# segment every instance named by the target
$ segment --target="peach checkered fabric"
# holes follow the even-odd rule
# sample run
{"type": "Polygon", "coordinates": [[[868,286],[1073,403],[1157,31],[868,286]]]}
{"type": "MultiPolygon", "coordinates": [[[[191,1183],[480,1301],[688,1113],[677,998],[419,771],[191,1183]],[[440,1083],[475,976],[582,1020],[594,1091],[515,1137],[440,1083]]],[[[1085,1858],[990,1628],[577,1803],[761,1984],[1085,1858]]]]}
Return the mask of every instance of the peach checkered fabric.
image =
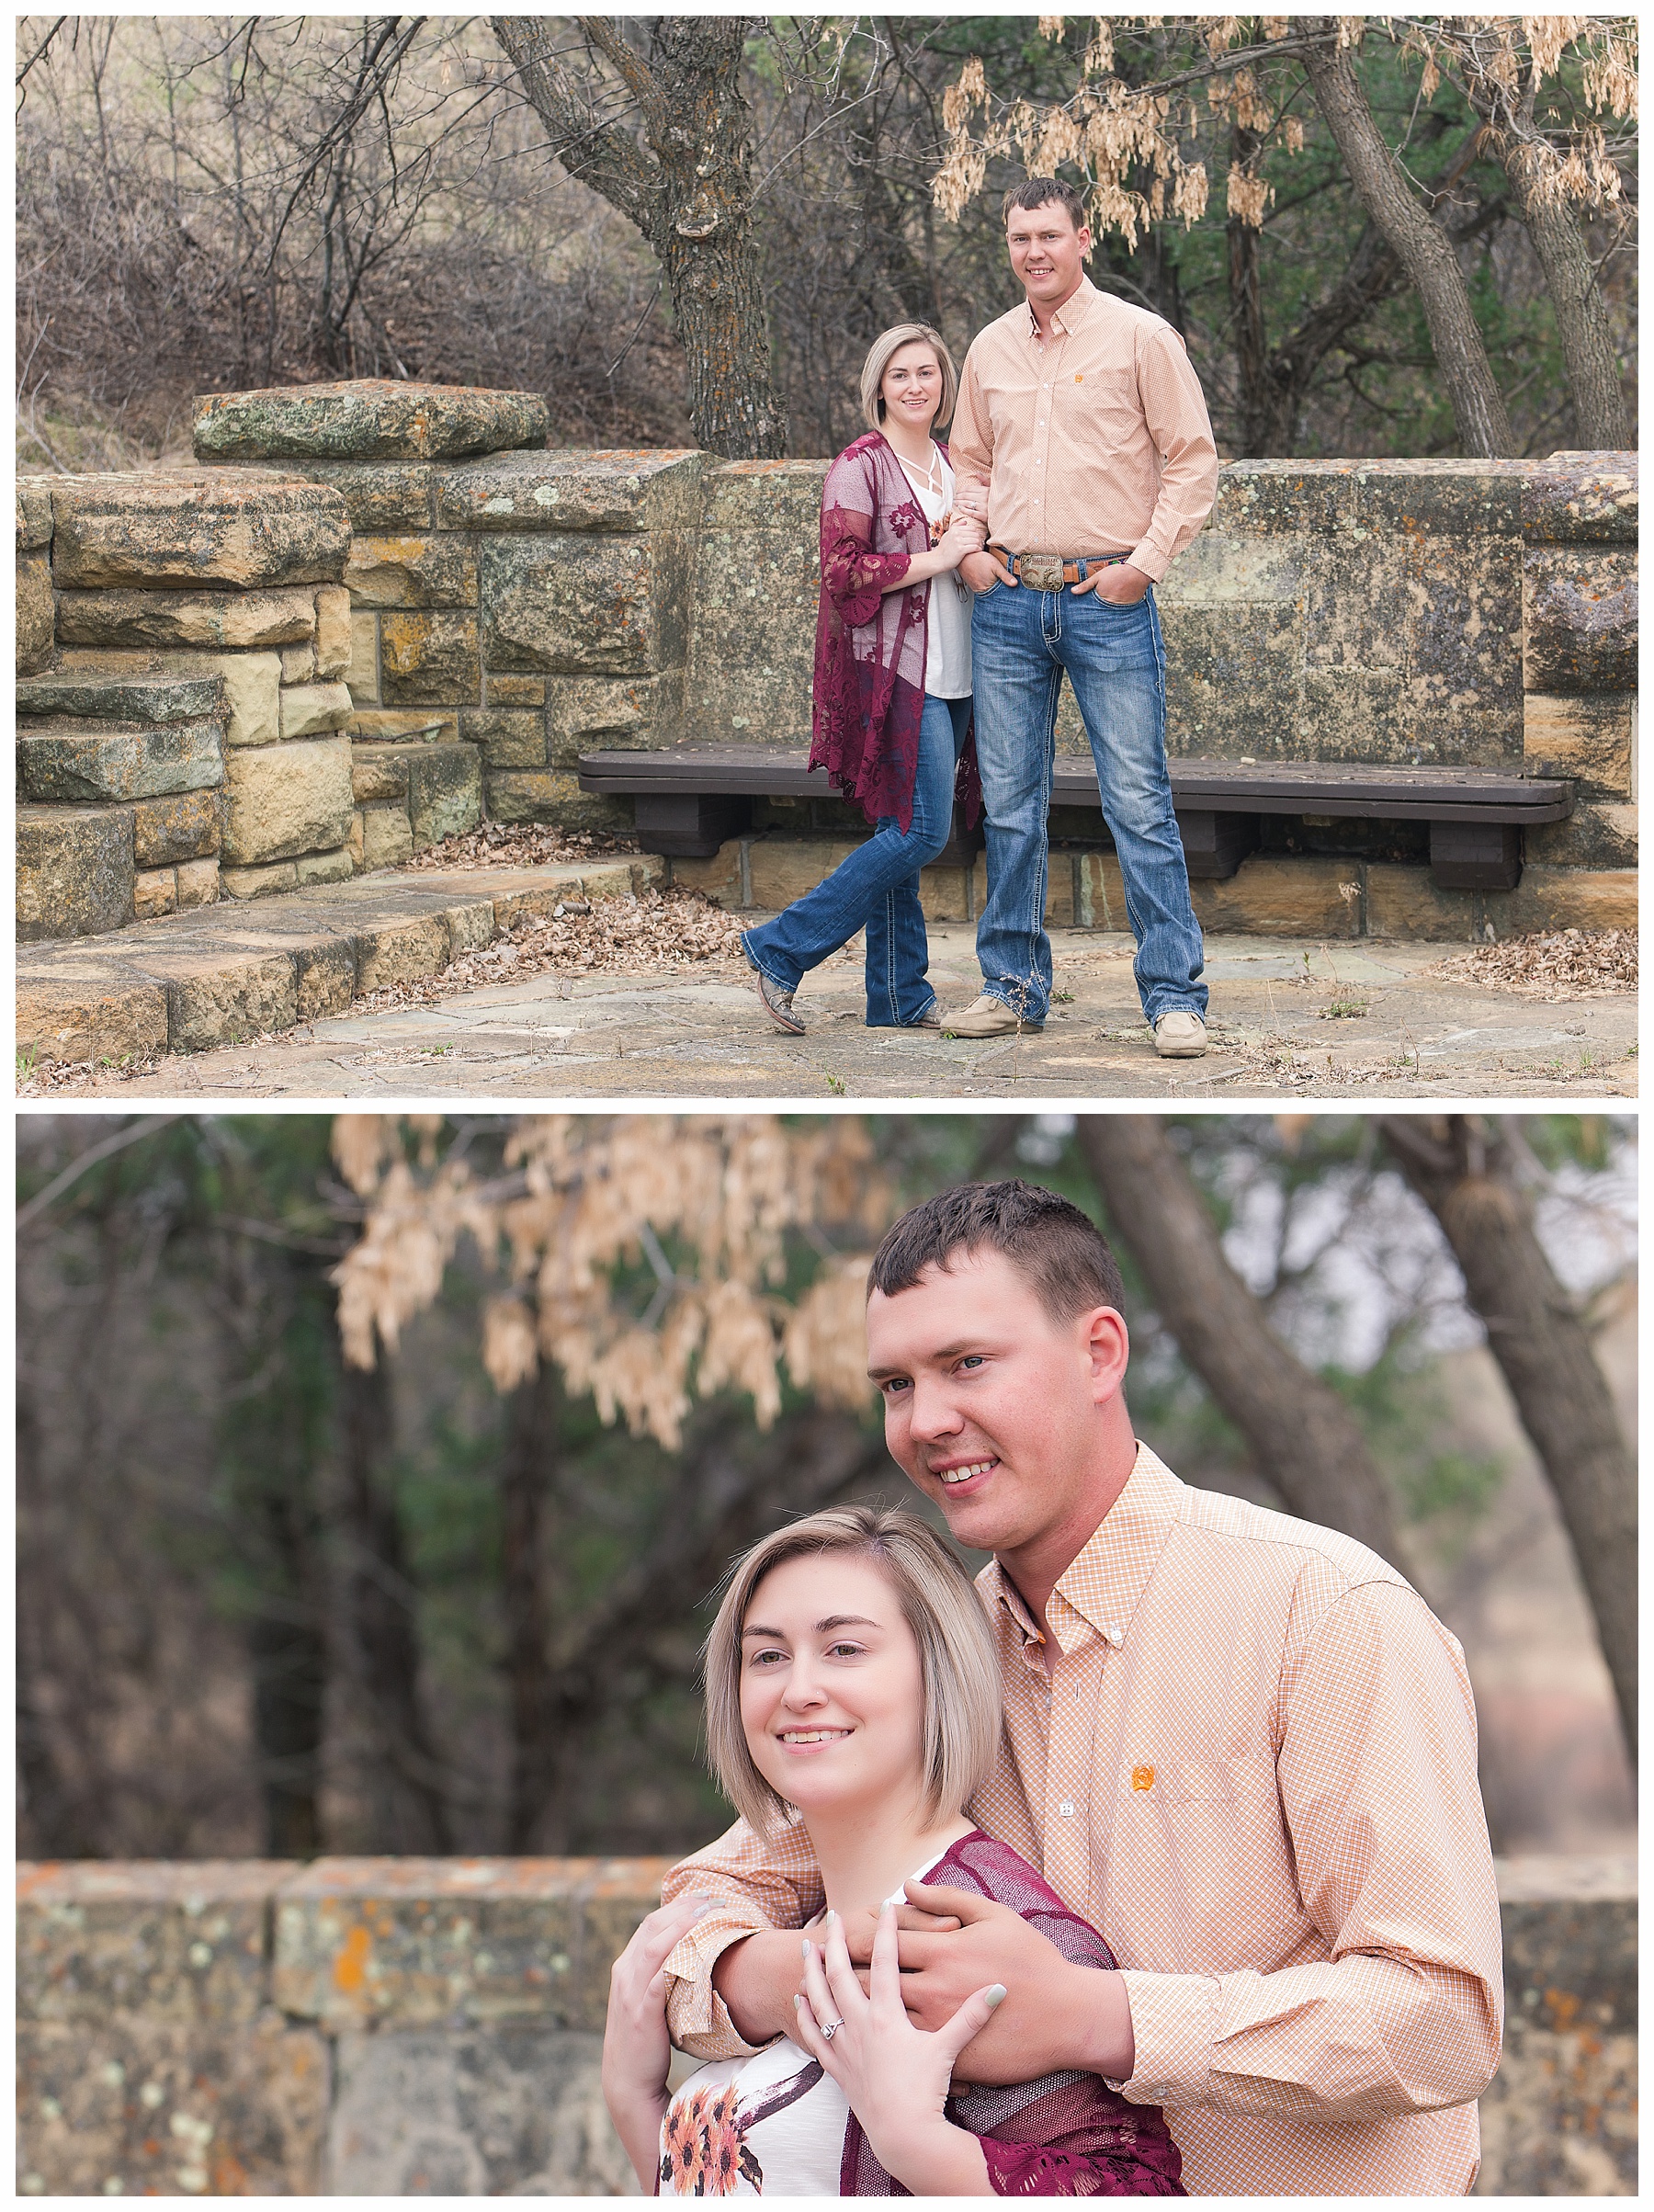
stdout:
{"type": "Polygon", "coordinates": [[[1014,553],[1081,555],[1123,552],[1156,583],[1198,532],[1213,506],[1219,477],[1215,444],[1201,385],[1176,330],[1150,312],[1102,291],[1085,278],[1052,319],[1052,337],[1043,344],[1025,302],[984,327],[969,348],[948,444],[957,474],[989,480],[989,538],[1014,553]]]}
{"type": "MultiPolygon", "coordinates": [[[[1046,1614],[1059,1652],[1048,1680],[1032,1620],[996,1563],[978,1579],[1000,1645],[1007,1727],[998,1766],[969,1809],[983,1829],[1023,1852],[1071,1907],[1102,1932],[1125,1970],[1137,2043],[1127,2098],[1164,2106],[1192,2195],[1419,2195],[1467,2193],[1479,2162],[1477,2098],[1497,2064],[1502,2026],[1501,1945],[1493,1865],[1477,1781],[1474,1705],[1460,1648],[1397,1572],[1351,1538],[1183,1484],[1141,1445],[1127,1488],[1055,1590],[1046,1614]]],[[[672,1871],[664,1896],[715,1888],[730,1903],[706,1916],[669,1960],[669,2016],[675,2040],[702,2057],[745,2049],[709,1979],[720,1950],[755,1924],[800,1925],[822,1902],[819,1875],[801,1829],[767,1845],[742,1824],[672,1871]]]]}

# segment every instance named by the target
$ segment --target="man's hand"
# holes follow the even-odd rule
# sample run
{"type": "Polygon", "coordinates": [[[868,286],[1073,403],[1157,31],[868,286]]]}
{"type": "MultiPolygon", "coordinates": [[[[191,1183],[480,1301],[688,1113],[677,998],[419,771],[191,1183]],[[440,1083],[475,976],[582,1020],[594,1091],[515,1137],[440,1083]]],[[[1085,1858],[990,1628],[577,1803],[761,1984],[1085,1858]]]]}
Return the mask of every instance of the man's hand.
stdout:
{"type": "Polygon", "coordinates": [[[996,554],[985,549],[966,557],[960,563],[959,573],[972,591],[980,594],[988,591],[996,581],[1016,589],[1017,580],[1010,569],[1002,562],[996,554]]]}
{"type": "Polygon", "coordinates": [[[652,2187],[658,2172],[660,2122],[668,2102],[666,2086],[671,2050],[665,2017],[664,1960],[715,1900],[690,1893],[646,1916],[613,1966],[602,2058],[602,2084],[606,2104],[643,2189],[652,2187]]]}
{"type": "MultiPolygon", "coordinates": [[[[751,2046],[761,2046],[781,2033],[792,2034],[796,2015],[794,1998],[803,1988],[799,1930],[765,1927],[726,1947],[714,1964],[711,1979],[739,2036],[751,2046]]],[[[861,1971],[865,1989],[879,1916],[869,1910],[854,1912],[841,1922],[850,1956],[861,1971]]],[[[898,1927],[941,1933],[956,1932],[962,1923],[944,1908],[938,1912],[922,1911],[906,1903],[895,1909],[898,1927]]]]}
{"type": "Polygon", "coordinates": [[[1079,596],[1093,592],[1099,597],[1116,605],[1127,606],[1139,604],[1153,580],[1127,561],[1093,568],[1087,577],[1071,587],[1073,596],[1079,596]]]}
{"type": "Polygon", "coordinates": [[[961,1889],[911,1881],[905,1886],[910,1901],[923,1911],[957,1918],[959,1929],[947,1933],[904,1929],[899,1938],[903,2000],[910,2016],[920,2029],[934,2032],[955,2016],[969,1998],[987,1985],[1003,1982],[1009,1993],[988,2025],[959,2054],[953,2071],[959,2081],[1001,2084],[1030,2081],[1050,2071],[1079,2067],[1118,2081],[1129,2078],[1136,2055],[1128,2000],[1120,1976],[1070,1964],[1042,1934],[1013,1910],[961,1889]]]}

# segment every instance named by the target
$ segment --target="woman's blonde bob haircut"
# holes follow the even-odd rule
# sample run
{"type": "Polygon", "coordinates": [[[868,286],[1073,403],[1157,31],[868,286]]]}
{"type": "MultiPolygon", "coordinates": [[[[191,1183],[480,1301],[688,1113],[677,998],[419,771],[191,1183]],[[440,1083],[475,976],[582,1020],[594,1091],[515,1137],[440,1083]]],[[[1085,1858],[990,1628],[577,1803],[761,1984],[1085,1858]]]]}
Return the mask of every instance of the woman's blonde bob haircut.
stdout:
{"type": "Polygon", "coordinates": [[[957,399],[958,377],[955,363],[940,334],[932,327],[919,323],[905,323],[885,331],[874,343],[867,357],[861,376],[860,395],[864,417],[873,430],[882,430],[886,410],[881,391],[882,378],[894,354],[908,344],[922,342],[932,347],[942,373],[942,398],[931,426],[933,433],[950,425],[957,399]]]}
{"type": "Polygon", "coordinates": [[[935,1821],[960,1813],[994,1763],[1002,1730],[1002,1687],[991,1630],[968,1571],[923,1519],[900,1509],[856,1506],[819,1511],[757,1543],[737,1564],[705,1647],[708,1765],[721,1791],[759,1834],[771,1834],[791,1818],[792,1808],[761,1775],[749,1749],[741,1716],[742,1633],[754,1595],[767,1573],[794,1558],[842,1554],[876,1562],[896,1591],[922,1657],[923,1816],[935,1821]]]}

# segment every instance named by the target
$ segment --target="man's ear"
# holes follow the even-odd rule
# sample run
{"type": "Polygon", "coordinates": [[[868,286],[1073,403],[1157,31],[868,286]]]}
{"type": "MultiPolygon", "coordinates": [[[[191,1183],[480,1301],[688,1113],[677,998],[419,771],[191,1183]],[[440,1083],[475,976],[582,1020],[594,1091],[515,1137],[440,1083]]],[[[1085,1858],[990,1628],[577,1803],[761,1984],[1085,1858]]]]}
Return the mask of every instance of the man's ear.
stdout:
{"type": "Polygon", "coordinates": [[[1129,1359],[1129,1336],[1126,1322],[1116,1308],[1105,1304],[1080,1317],[1078,1325],[1090,1364],[1093,1394],[1099,1405],[1116,1395],[1122,1389],[1129,1359]]]}

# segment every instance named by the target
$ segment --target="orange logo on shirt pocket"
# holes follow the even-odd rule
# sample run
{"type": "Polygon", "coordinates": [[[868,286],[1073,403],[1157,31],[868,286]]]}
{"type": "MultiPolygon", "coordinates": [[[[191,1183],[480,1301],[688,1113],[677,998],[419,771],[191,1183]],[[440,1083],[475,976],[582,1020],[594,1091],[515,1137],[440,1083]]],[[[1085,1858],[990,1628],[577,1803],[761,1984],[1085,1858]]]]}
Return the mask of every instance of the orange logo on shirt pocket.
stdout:
{"type": "Polygon", "coordinates": [[[1140,1764],[1134,1767],[1131,1772],[1131,1785],[1134,1791],[1147,1791],[1152,1787],[1156,1776],[1153,1765],[1140,1764]]]}

